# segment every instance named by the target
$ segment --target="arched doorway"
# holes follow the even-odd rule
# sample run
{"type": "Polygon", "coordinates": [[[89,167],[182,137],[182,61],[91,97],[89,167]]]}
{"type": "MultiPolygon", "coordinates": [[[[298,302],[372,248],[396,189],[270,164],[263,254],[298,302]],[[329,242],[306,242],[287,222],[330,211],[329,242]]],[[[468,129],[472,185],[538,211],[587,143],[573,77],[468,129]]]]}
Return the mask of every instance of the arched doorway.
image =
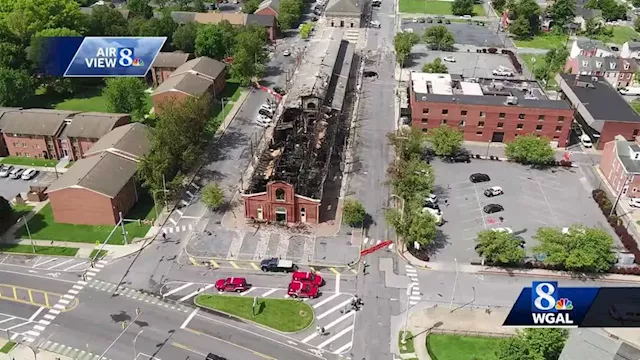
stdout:
{"type": "Polygon", "coordinates": [[[279,207],[275,209],[275,217],[276,215],[275,221],[278,222],[286,222],[287,220],[287,213],[286,209],[282,207],[279,207]]]}
{"type": "Polygon", "coordinates": [[[300,211],[300,221],[301,223],[305,223],[307,222],[306,217],[306,210],[305,208],[301,208],[300,211]]]}

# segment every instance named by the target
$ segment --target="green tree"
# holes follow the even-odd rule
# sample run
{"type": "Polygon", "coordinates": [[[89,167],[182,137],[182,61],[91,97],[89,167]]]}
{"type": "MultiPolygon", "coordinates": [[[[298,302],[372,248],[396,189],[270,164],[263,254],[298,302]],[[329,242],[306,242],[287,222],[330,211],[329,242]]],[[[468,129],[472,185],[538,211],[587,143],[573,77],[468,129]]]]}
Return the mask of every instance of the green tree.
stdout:
{"type": "Polygon", "coordinates": [[[552,76],[557,73],[563,69],[566,62],[566,60],[569,55],[569,51],[563,47],[559,47],[561,48],[552,49],[548,51],[545,55],[544,62],[534,67],[534,74],[535,78],[547,84],[552,76]]]}
{"type": "Polygon", "coordinates": [[[524,261],[526,254],[525,250],[521,247],[520,242],[512,233],[502,231],[486,230],[478,233],[476,241],[477,245],[476,250],[478,254],[486,259],[490,263],[498,265],[504,264],[506,265],[522,263],[524,261]]]}
{"type": "Polygon", "coordinates": [[[522,164],[545,165],[554,161],[555,155],[553,148],[551,148],[549,139],[544,137],[539,137],[533,134],[529,134],[516,137],[513,141],[507,143],[505,149],[505,155],[511,160],[522,164]]]}
{"type": "Polygon", "coordinates": [[[258,8],[261,2],[260,0],[248,0],[243,3],[242,10],[245,13],[249,14],[253,14],[258,8]]]}
{"type": "Polygon", "coordinates": [[[490,3],[498,14],[501,14],[504,9],[506,4],[506,0],[495,0],[490,3]]]}
{"type": "Polygon", "coordinates": [[[462,132],[455,128],[444,125],[437,128],[429,129],[426,136],[427,141],[429,142],[436,155],[441,156],[449,156],[458,153],[462,146],[464,140],[464,136],[462,132]]]}
{"type": "Polygon", "coordinates": [[[433,169],[430,165],[418,158],[415,157],[407,161],[401,160],[389,166],[390,183],[394,193],[407,202],[406,207],[415,202],[420,204],[415,207],[421,207],[423,201],[433,190],[435,177],[433,169]]]}
{"type": "Polygon", "coordinates": [[[403,160],[407,161],[413,158],[419,159],[422,157],[425,147],[426,138],[424,133],[418,128],[412,127],[408,129],[404,128],[396,132],[391,132],[387,134],[388,141],[393,147],[398,157],[403,160]]]}
{"type": "Polygon", "coordinates": [[[568,233],[564,233],[558,229],[554,228],[538,228],[534,239],[539,240],[539,245],[533,248],[534,253],[544,255],[544,263],[563,266],[568,270],[590,272],[605,272],[610,269],[616,258],[613,252],[613,239],[608,233],[601,229],[577,226],[569,229],[568,233]]]}
{"type": "Polygon", "coordinates": [[[516,336],[507,338],[500,341],[496,354],[498,360],[557,360],[562,351],[570,332],[566,329],[542,328],[529,328],[517,331],[516,336]]]}
{"type": "Polygon", "coordinates": [[[303,8],[303,4],[302,0],[281,0],[279,5],[278,20],[281,29],[286,30],[291,29],[295,23],[301,17],[303,8]]]}
{"type": "Polygon", "coordinates": [[[9,201],[5,197],[0,196],[0,234],[2,234],[13,224],[14,220],[14,211],[9,201]]]}
{"type": "Polygon", "coordinates": [[[437,235],[436,220],[434,216],[428,212],[424,212],[420,209],[414,207],[409,209],[405,208],[403,215],[398,209],[391,209],[386,211],[386,218],[388,222],[394,229],[399,237],[401,237],[406,244],[412,244],[416,242],[423,247],[427,246],[433,243],[437,235]]]}
{"type": "Polygon", "coordinates": [[[474,8],[474,0],[454,0],[451,4],[451,8],[452,14],[457,16],[468,15],[474,15],[473,6],[474,8]]]}
{"type": "Polygon", "coordinates": [[[586,21],[584,35],[591,38],[605,37],[609,35],[609,31],[603,23],[601,18],[597,17],[598,18],[591,18],[586,21]]]}
{"type": "Polygon", "coordinates": [[[572,23],[576,13],[576,0],[556,0],[553,4],[549,10],[549,14],[554,21],[555,22],[554,26],[564,31],[565,25],[572,23]]]}
{"type": "Polygon", "coordinates": [[[442,62],[442,60],[438,57],[439,58],[435,58],[433,62],[429,63],[425,63],[422,68],[422,71],[426,73],[448,73],[448,69],[446,65],[442,62]]]}
{"type": "Polygon", "coordinates": [[[153,15],[153,9],[150,5],[150,0],[127,0],[127,8],[132,12],[134,16],[150,19],[153,15]]]}
{"type": "Polygon", "coordinates": [[[16,0],[4,2],[2,17],[10,29],[24,41],[28,42],[31,37],[37,32],[45,29],[58,28],[66,28],[82,32],[83,22],[83,15],[80,11],[78,3],[73,0],[16,0]]]}
{"type": "Polygon", "coordinates": [[[68,95],[75,92],[79,79],[69,78],[63,78],[56,76],[45,76],[40,73],[40,69],[45,69],[50,56],[55,55],[58,49],[52,48],[53,44],[47,40],[52,37],[70,37],[81,36],[80,32],[66,28],[52,28],[50,29],[45,29],[36,33],[31,39],[30,45],[28,48],[27,57],[33,66],[39,74],[36,79],[36,85],[45,89],[46,92],[50,94],[68,95]]]}
{"type": "Polygon", "coordinates": [[[130,113],[135,120],[139,120],[143,119],[146,112],[146,105],[145,84],[141,79],[128,77],[119,77],[115,78],[107,78],[106,85],[103,91],[109,111],[117,113],[130,113]]]}
{"type": "Polygon", "coordinates": [[[7,42],[0,42],[0,68],[10,68],[17,69],[26,67],[26,58],[27,60],[25,49],[19,45],[13,43],[7,42]]]}
{"type": "Polygon", "coordinates": [[[640,17],[638,17],[634,22],[634,28],[636,31],[640,31],[640,17]]]}
{"type": "Polygon", "coordinates": [[[236,43],[233,52],[233,63],[231,64],[230,73],[236,78],[240,80],[241,84],[245,86],[249,84],[252,78],[260,76],[264,70],[264,64],[267,58],[265,50],[266,42],[266,32],[264,28],[252,25],[242,28],[236,37],[236,43]]]}
{"type": "Polygon", "coordinates": [[[638,7],[640,7],[640,0],[632,0],[631,2],[633,6],[637,8],[638,7]]]}
{"type": "Polygon", "coordinates": [[[605,21],[614,21],[620,19],[625,19],[627,10],[626,6],[622,4],[618,4],[615,0],[589,0],[585,5],[585,7],[593,9],[598,9],[602,11],[602,15],[605,21]]]}
{"type": "Polygon", "coordinates": [[[94,36],[124,36],[128,35],[128,24],[126,20],[119,11],[108,6],[94,6],[90,16],[89,15],[87,28],[88,31],[87,35],[94,36]]]}
{"type": "Polygon", "coordinates": [[[163,37],[167,37],[167,41],[163,50],[165,50],[172,42],[172,37],[174,33],[178,26],[169,14],[164,14],[160,19],[156,18],[152,18],[141,23],[136,22],[136,26],[139,26],[138,31],[139,31],[138,36],[146,36],[163,37]]]}
{"type": "Polygon", "coordinates": [[[356,200],[348,199],[344,201],[342,215],[342,222],[352,227],[362,226],[367,214],[365,209],[361,202],[356,200]]]}
{"type": "Polygon", "coordinates": [[[0,68],[0,106],[10,107],[13,106],[26,106],[28,101],[34,97],[36,88],[34,79],[24,70],[16,70],[8,68],[0,68]]]}
{"type": "Polygon", "coordinates": [[[195,52],[197,56],[205,56],[216,59],[221,60],[232,54],[236,42],[237,30],[226,20],[214,25],[202,25],[198,27],[195,43],[195,52]]]}
{"type": "Polygon", "coordinates": [[[520,16],[509,25],[509,31],[518,39],[524,39],[529,38],[532,34],[530,22],[528,18],[524,16],[520,16]]]}
{"type": "Polygon", "coordinates": [[[425,29],[423,36],[423,41],[427,44],[433,49],[442,50],[451,50],[455,41],[453,34],[448,30],[446,26],[442,25],[438,25],[425,29]]]}
{"type": "Polygon", "coordinates": [[[299,32],[302,39],[307,39],[310,35],[314,27],[314,23],[309,21],[300,26],[299,32]]]}
{"type": "Polygon", "coordinates": [[[172,45],[177,49],[187,53],[193,53],[195,50],[195,46],[198,30],[198,23],[194,22],[190,22],[179,26],[174,33],[172,39],[172,45]]]}
{"type": "Polygon", "coordinates": [[[394,46],[396,53],[396,59],[402,67],[404,63],[408,58],[411,52],[412,47],[419,42],[419,38],[416,34],[407,32],[400,32],[395,35],[394,40],[394,46]]]}
{"type": "Polygon", "coordinates": [[[219,208],[224,202],[224,195],[222,190],[219,185],[214,183],[210,183],[205,186],[202,191],[202,200],[204,204],[213,209],[219,208]]]}

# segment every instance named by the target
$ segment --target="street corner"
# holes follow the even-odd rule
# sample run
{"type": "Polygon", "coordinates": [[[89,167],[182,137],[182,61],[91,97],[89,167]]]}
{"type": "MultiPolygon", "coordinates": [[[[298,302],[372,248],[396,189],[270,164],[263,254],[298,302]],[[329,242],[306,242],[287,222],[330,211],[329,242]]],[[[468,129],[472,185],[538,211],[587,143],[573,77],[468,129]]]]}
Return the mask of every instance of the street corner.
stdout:
{"type": "Polygon", "coordinates": [[[57,304],[64,301],[65,305],[59,310],[62,312],[72,311],[78,304],[78,299],[76,298],[69,300],[62,294],[41,290],[7,284],[0,284],[0,300],[4,300],[14,302],[31,305],[37,307],[41,307],[51,309],[57,304]]]}
{"type": "MultiPolygon", "coordinates": [[[[53,272],[78,272],[83,271],[90,266],[90,262],[88,259],[64,257],[56,257],[32,255],[25,255],[5,254],[0,260],[0,265],[4,265],[20,267],[26,267],[37,270],[49,270],[53,272]]],[[[54,274],[50,276],[57,277],[54,274]]]]}

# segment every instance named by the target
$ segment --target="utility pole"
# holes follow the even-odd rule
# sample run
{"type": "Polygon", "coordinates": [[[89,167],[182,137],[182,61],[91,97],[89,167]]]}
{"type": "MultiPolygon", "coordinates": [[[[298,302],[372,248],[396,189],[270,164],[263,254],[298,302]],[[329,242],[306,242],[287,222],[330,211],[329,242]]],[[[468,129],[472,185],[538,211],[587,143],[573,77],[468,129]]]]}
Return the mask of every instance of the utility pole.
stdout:
{"type": "Polygon", "coordinates": [[[25,228],[27,232],[32,246],[32,250],[35,255],[36,251],[36,250],[32,237],[28,223],[26,220],[26,219],[23,215],[22,219],[25,225],[25,228]]]}
{"type": "Polygon", "coordinates": [[[121,226],[122,234],[125,245],[128,245],[126,234],[126,231],[124,225],[124,220],[122,212],[119,212],[119,218],[120,216],[119,225],[121,226]]]}
{"type": "Polygon", "coordinates": [[[611,217],[615,211],[617,206],[626,186],[629,184],[632,178],[632,175],[628,175],[618,193],[616,198],[608,217],[611,217]]]}

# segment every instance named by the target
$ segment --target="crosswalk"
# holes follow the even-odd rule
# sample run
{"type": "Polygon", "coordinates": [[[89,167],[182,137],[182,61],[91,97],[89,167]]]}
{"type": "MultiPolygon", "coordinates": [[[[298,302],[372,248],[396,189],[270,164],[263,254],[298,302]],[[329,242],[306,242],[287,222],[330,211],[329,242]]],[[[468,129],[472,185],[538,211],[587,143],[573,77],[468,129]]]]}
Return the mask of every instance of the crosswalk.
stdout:
{"type": "Polygon", "coordinates": [[[166,227],[162,229],[163,233],[168,234],[178,233],[182,232],[191,231],[193,230],[193,224],[188,224],[190,225],[185,225],[169,227],[168,228],[166,227]]]}
{"type": "Polygon", "coordinates": [[[411,293],[408,300],[410,305],[415,305],[421,301],[421,293],[420,291],[417,271],[414,266],[409,265],[405,265],[405,269],[408,276],[410,280],[412,285],[411,289],[411,293]]]}
{"type": "MultiPolygon", "coordinates": [[[[381,244],[383,241],[384,240],[376,240],[365,237],[362,242],[364,246],[365,245],[369,245],[371,247],[381,244]]],[[[394,246],[394,244],[392,243],[386,247],[387,249],[392,250],[394,246]]]]}
{"type": "Polygon", "coordinates": [[[56,271],[64,271],[62,272],[71,271],[83,271],[90,266],[90,261],[86,259],[71,258],[65,257],[37,257],[31,266],[32,268],[37,269],[56,271]]]}
{"type": "Polygon", "coordinates": [[[188,312],[192,311],[193,309],[187,306],[181,305],[169,300],[167,300],[160,296],[143,292],[133,289],[125,287],[99,280],[92,280],[86,285],[90,288],[111,293],[120,296],[124,296],[130,299],[164,307],[164,308],[177,311],[188,312]]]}
{"type": "Polygon", "coordinates": [[[43,345],[39,347],[40,349],[55,353],[72,359],[79,360],[111,360],[103,356],[102,359],[99,354],[94,354],[90,352],[55,342],[50,341],[46,341],[43,345]]]}

